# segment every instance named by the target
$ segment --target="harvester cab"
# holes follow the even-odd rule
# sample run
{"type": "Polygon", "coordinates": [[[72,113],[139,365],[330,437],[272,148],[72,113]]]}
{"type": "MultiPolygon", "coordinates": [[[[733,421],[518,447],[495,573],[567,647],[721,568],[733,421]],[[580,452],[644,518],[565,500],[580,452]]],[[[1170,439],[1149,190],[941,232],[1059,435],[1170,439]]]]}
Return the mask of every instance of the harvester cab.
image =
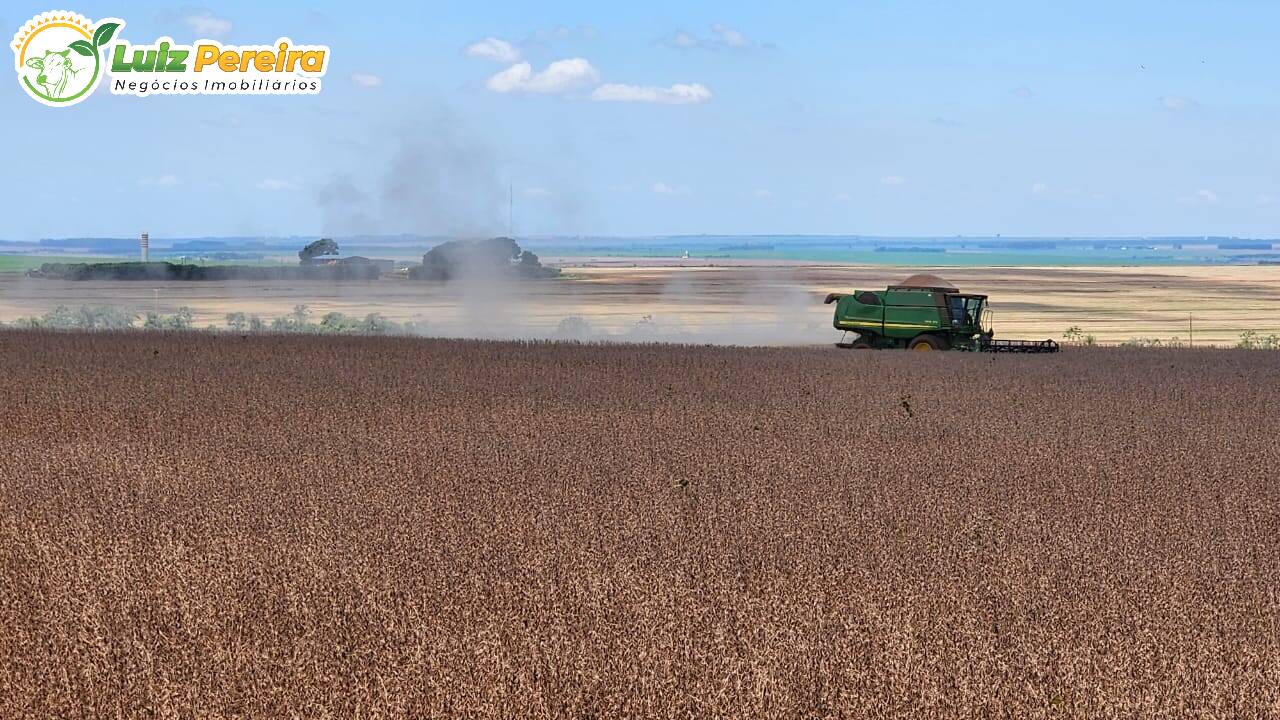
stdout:
{"type": "Polygon", "coordinates": [[[986,310],[987,295],[964,295],[958,294],[947,294],[950,319],[952,328],[974,328],[981,332],[982,324],[986,310]]]}
{"type": "Polygon", "coordinates": [[[956,350],[1035,353],[1056,352],[1059,346],[1053,341],[995,340],[986,295],[962,293],[954,286],[934,275],[913,275],[897,285],[890,285],[883,291],[855,291],[851,293],[832,293],[824,300],[828,304],[836,304],[833,326],[844,333],[837,346],[856,349],[878,349],[901,348],[917,351],[956,350]]]}

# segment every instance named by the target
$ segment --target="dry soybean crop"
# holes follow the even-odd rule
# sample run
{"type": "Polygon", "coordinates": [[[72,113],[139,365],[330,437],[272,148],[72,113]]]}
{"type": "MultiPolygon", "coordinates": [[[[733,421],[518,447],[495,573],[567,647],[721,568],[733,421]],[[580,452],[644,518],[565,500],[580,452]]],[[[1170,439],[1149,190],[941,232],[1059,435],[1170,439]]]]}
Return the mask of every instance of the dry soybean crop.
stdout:
{"type": "Polygon", "coordinates": [[[784,717],[1256,717],[1280,714],[1280,363],[1273,353],[1223,350],[1070,349],[1054,357],[800,350],[148,333],[49,334],[7,331],[0,342],[0,716],[34,718],[181,717],[784,717]]]}

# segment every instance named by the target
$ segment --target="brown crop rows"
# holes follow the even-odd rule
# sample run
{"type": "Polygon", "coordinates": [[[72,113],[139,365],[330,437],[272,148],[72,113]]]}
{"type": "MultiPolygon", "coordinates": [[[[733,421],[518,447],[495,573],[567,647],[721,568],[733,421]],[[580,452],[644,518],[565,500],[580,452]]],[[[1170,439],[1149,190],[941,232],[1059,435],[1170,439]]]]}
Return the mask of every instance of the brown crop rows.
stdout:
{"type": "Polygon", "coordinates": [[[1280,419],[1280,364],[1273,353],[1237,351],[1082,350],[1028,357],[793,349],[680,348],[193,334],[54,334],[0,333],[0,716],[41,718],[190,717],[1273,717],[1280,712],[1280,419]]]}

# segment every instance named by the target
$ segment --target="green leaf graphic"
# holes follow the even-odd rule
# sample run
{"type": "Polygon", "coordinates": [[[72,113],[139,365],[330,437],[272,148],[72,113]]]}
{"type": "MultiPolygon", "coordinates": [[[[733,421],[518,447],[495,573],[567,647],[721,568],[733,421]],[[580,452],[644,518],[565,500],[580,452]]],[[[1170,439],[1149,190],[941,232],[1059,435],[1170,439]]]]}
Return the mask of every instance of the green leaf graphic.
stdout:
{"type": "Polygon", "coordinates": [[[111,39],[115,32],[119,27],[119,23],[104,23],[95,30],[93,38],[93,44],[98,47],[106,45],[111,39]]]}
{"type": "Polygon", "coordinates": [[[84,40],[77,40],[73,42],[68,46],[79,54],[85,56],[92,56],[95,52],[94,47],[84,40]]]}

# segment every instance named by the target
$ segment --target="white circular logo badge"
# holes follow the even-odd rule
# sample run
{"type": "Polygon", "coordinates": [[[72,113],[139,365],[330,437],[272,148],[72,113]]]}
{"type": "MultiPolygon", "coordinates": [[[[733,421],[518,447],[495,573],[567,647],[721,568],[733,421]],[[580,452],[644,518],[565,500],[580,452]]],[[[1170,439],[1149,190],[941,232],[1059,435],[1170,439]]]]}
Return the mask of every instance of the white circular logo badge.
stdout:
{"type": "Polygon", "coordinates": [[[49,11],[34,17],[15,32],[12,44],[19,84],[28,95],[45,105],[59,107],[74,105],[90,95],[96,88],[106,71],[104,53],[108,44],[123,22],[113,18],[100,20],[96,23],[77,13],[66,11],[49,11]]]}

